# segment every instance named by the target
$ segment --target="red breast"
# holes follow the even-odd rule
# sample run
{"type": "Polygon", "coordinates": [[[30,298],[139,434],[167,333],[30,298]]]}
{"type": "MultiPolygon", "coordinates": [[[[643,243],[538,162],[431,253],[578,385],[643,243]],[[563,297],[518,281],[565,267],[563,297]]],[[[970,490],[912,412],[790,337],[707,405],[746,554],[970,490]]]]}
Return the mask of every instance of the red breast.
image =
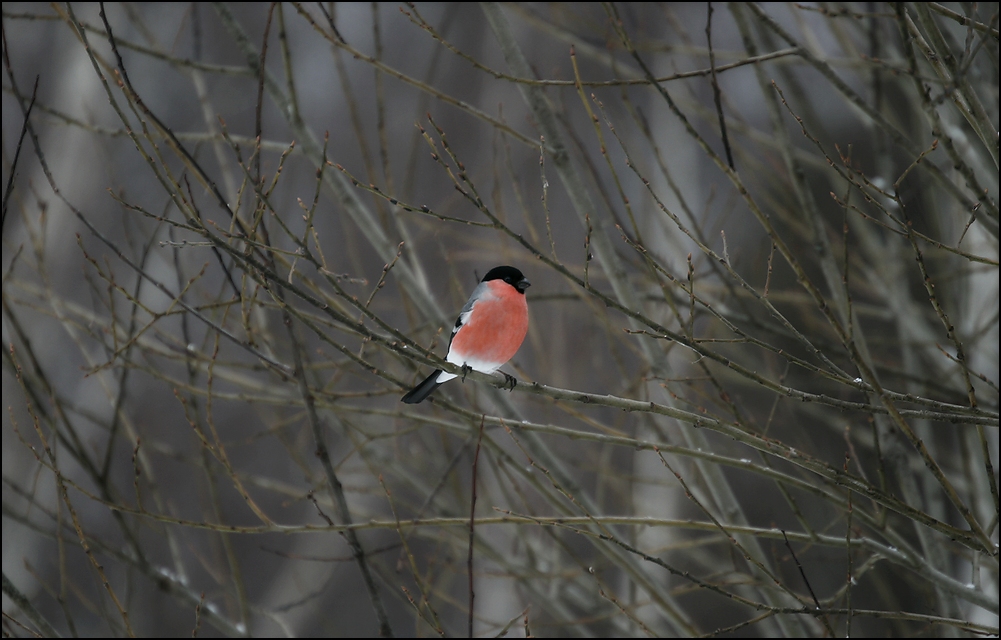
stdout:
{"type": "Polygon", "coordinates": [[[497,368],[510,360],[520,347],[527,333],[528,325],[528,315],[525,295],[503,280],[486,281],[487,291],[474,305],[469,317],[452,340],[449,351],[461,359],[472,358],[485,362],[496,363],[497,368]]]}

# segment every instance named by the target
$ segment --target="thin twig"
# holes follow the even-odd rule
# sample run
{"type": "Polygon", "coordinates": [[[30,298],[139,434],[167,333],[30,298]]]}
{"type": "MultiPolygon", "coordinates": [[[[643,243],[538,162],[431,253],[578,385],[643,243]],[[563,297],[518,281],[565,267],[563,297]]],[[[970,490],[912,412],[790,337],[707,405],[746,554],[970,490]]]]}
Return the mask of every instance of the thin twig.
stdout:
{"type": "Polygon", "coordinates": [[[485,416],[480,423],[472,467],[471,490],[467,565],[469,602],[467,633],[469,638],[473,638],[474,608],[475,593],[474,588],[474,573],[473,569],[475,532],[475,510],[477,495],[478,462],[484,430],[485,416]]]}
{"type": "Polygon", "coordinates": [[[711,31],[713,10],[712,2],[707,2],[707,13],[706,26],[705,30],[709,54],[711,77],[711,85],[713,90],[714,100],[717,112],[722,140],[730,169],[735,171],[735,167],[731,149],[727,132],[726,124],[721,102],[721,93],[717,78],[717,71],[712,43],[711,31]]]}

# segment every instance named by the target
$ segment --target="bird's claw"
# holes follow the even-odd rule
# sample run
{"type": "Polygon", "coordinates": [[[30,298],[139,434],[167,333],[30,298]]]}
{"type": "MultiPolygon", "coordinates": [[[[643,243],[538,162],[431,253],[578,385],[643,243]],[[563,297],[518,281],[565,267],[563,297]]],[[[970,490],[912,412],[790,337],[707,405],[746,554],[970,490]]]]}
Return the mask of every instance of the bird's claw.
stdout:
{"type": "Polygon", "coordinates": [[[517,379],[513,376],[505,372],[501,372],[505,377],[505,386],[509,391],[513,391],[517,383],[517,379]]]}
{"type": "Polygon", "coordinates": [[[461,381],[464,383],[467,373],[472,369],[467,364],[463,364],[461,368],[462,373],[461,377],[461,381]]]}

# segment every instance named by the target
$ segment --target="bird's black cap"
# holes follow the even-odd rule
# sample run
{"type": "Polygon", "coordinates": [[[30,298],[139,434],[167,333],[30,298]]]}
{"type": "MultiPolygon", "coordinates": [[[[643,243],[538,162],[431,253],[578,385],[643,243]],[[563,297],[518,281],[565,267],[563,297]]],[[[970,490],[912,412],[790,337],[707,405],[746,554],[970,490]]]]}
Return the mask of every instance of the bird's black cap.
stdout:
{"type": "Polygon", "coordinates": [[[493,280],[502,280],[507,283],[516,288],[519,292],[523,293],[531,284],[518,269],[510,266],[499,266],[490,270],[481,281],[486,282],[493,280]]]}

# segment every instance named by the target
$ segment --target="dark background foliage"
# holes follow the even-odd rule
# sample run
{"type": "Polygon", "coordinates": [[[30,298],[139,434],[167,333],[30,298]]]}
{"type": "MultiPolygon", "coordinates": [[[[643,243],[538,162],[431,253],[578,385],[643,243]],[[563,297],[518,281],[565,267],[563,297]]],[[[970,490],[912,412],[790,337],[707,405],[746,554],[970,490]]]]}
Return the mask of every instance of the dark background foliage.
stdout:
{"type": "Polygon", "coordinates": [[[467,635],[957,636],[998,634],[998,3],[718,4],[30,4],[4,3],[3,292],[3,629],[11,635],[467,635]],[[500,375],[473,374],[440,388],[432,402],[403,406],[398,398],[442,361],[454,316],[487,269],[514,264],[531,279],[529,337],[507,368],[520,382],[509,394],[500,375]]]}

